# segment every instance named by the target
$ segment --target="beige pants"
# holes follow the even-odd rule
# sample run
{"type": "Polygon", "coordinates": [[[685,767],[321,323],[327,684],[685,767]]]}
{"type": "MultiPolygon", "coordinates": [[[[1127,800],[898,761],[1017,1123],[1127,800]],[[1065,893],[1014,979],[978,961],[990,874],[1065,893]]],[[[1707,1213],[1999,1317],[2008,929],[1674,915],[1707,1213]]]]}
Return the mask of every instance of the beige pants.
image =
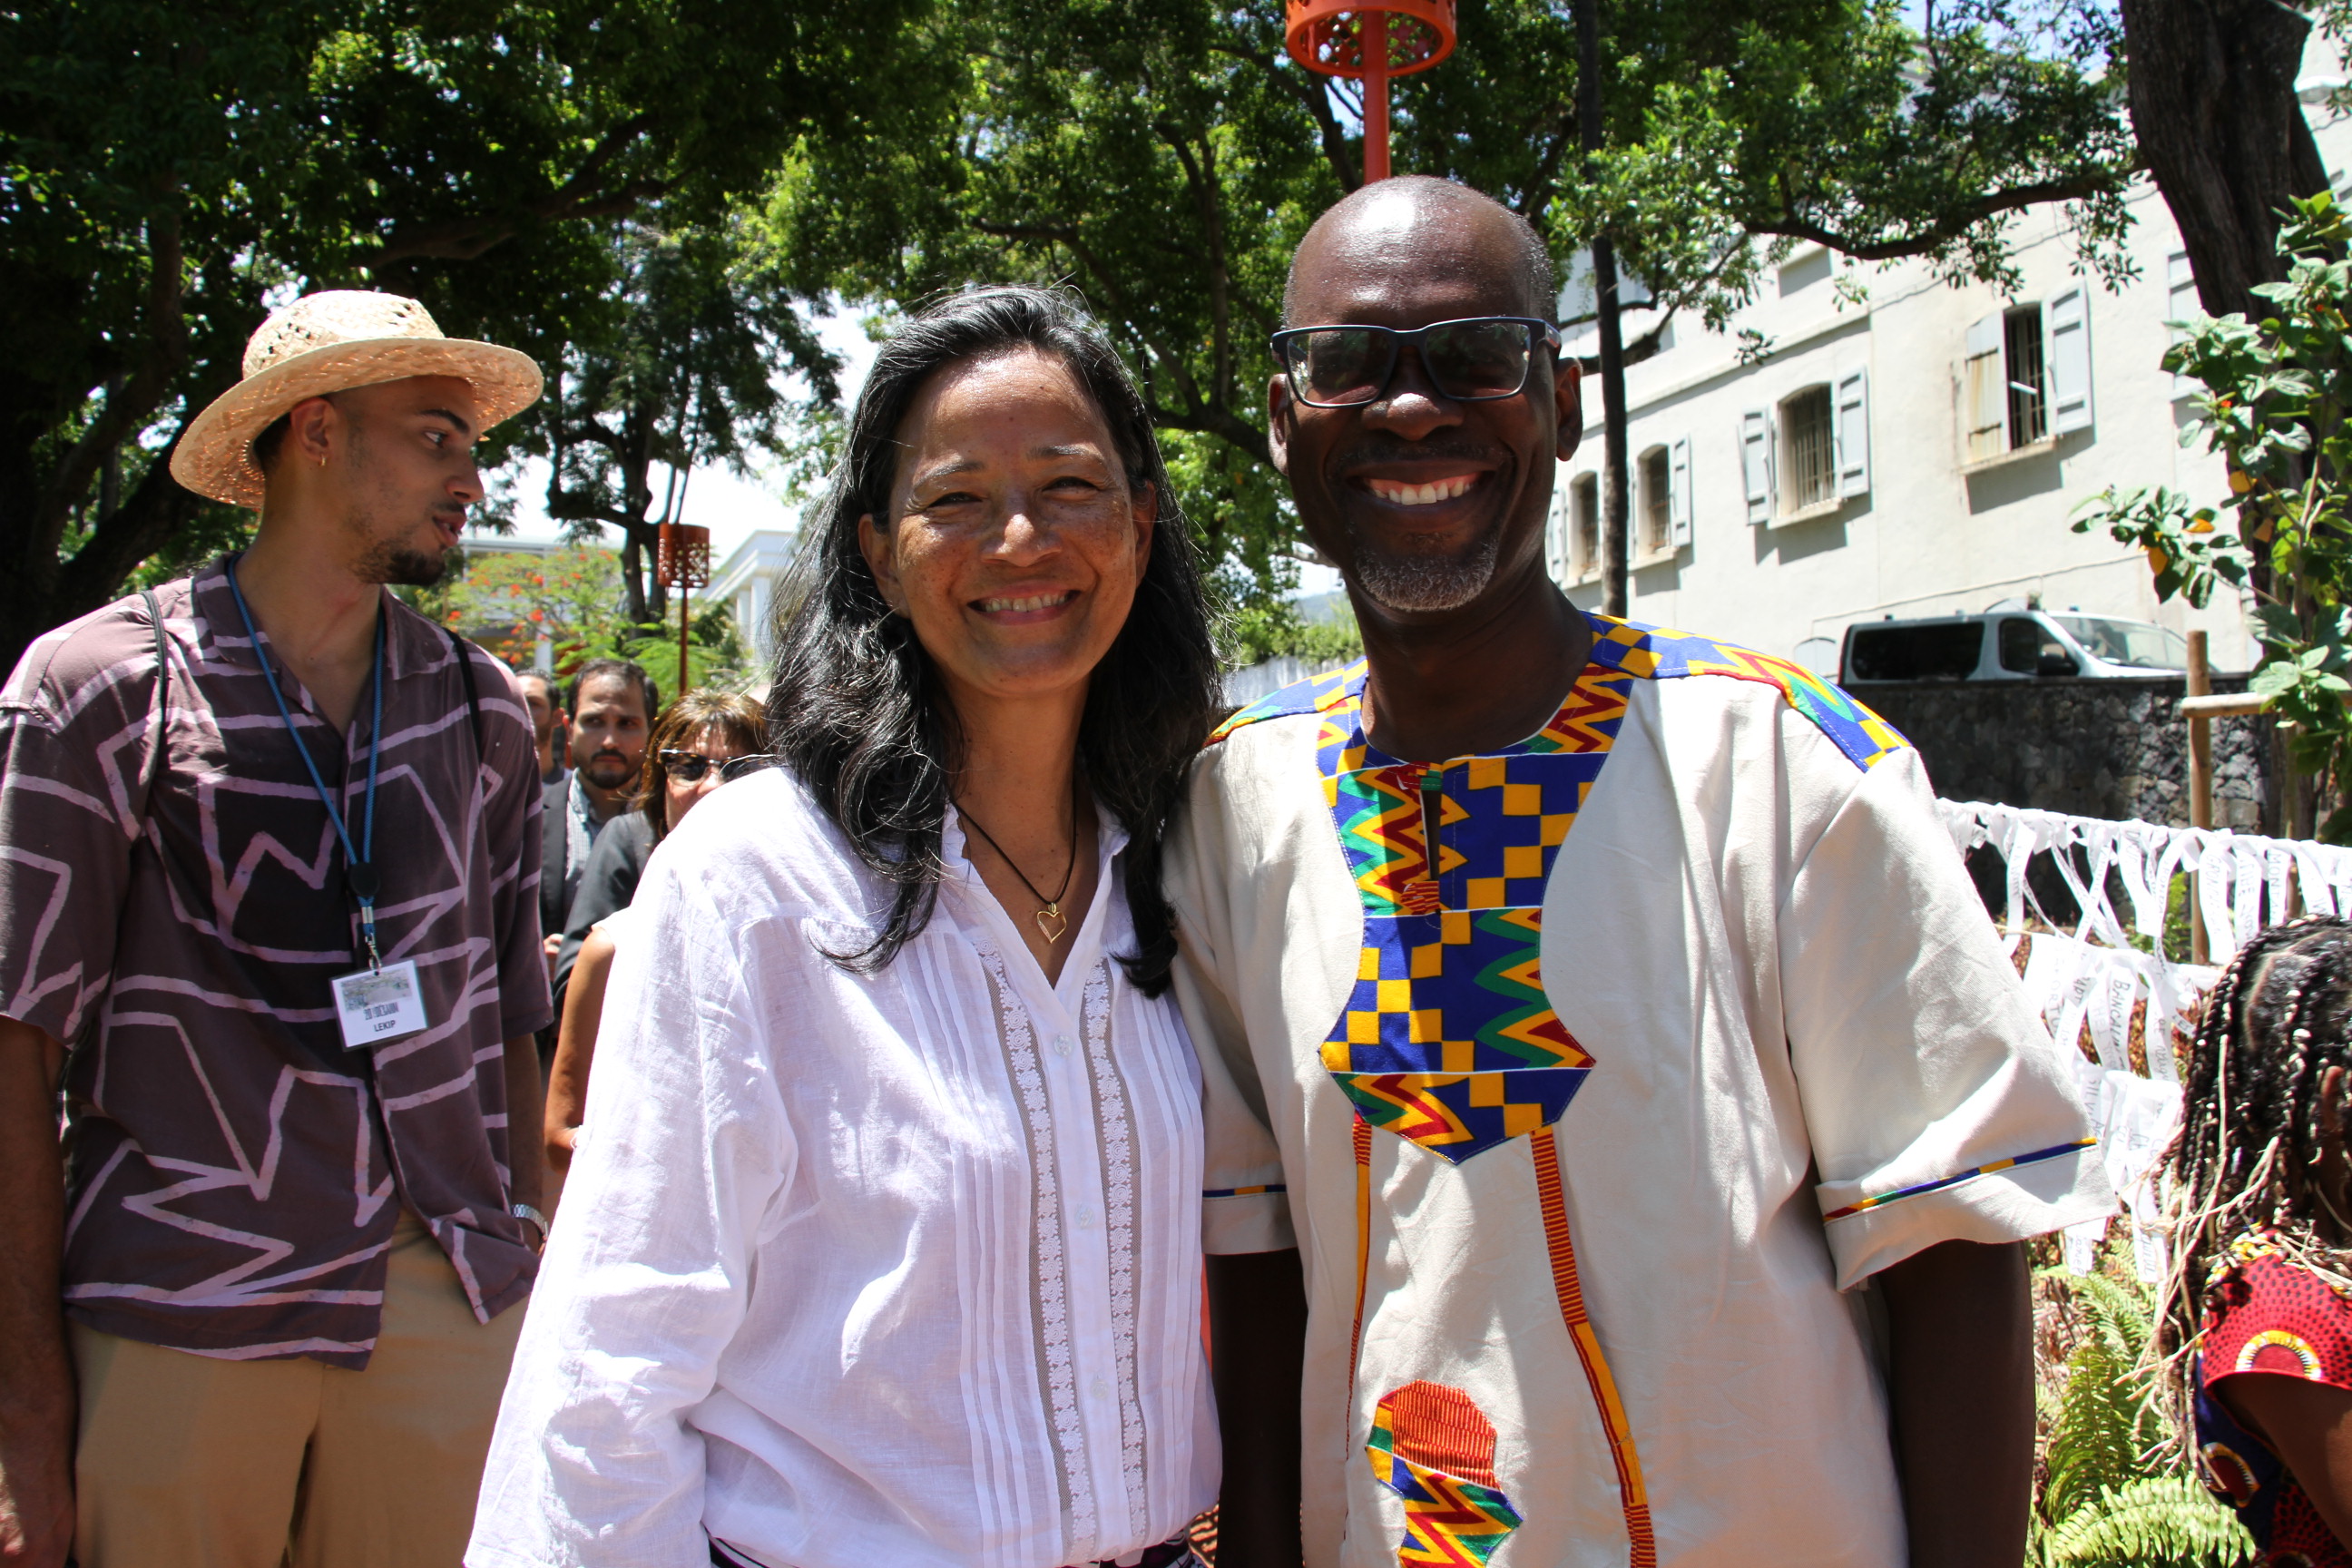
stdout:
{"type": "Polygon", "coordinates": [[[367,1369],[354,1372],[308,1360],[230,1361],[169,1350],[72,1325],[72,1347],[81,1384],[75,1556],[84,1568],[457,1568],[470,1531],[481,1470],[523,1312],[510,1308],[486,1328],[476,1321],[451,1265],[418,1219],[404,1210],[390,1252],[382,1329],[367,1369]]]}

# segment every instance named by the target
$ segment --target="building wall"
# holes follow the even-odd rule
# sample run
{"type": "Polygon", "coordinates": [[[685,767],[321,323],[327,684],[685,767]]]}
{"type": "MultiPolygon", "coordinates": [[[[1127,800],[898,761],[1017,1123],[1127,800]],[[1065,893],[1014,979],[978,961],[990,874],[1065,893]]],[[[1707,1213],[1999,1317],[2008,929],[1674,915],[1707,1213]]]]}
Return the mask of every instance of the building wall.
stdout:
{"type": "Polygon", "coordinates": [[[736,627],[757,668],[766,668],[775,655],[777,591],[792,572],[799,542],[797,531],[786,530],[759,530],[746,536],[715,569],[708,595],[730,604],[736,627]]]}
{"type": "MultiPolygon", "coordinates": [[[[2241,603],[2222,594],[2203,612],[2156,602],[2147,565],[2104,534],[2070,531],[2074,509],[2105,489],[2165,485],[2210,500],[2225,493],[2221,461],[2179,441],[2189,410],[2158,362],[2172,335],[2165,321],[2194,310],[2169,211],[2145,184],[2130,200],[2136,222],[2128,241],[2140,277],[2116,294],[2072,273],[2073,250],[2057,208],[2032,209],[2012,226],[2021,287],[2012,302],[1981,283],[1953,289],[1917,263],[1860,268],[1815,248],[1792,256],[1721,335],[1678,319],[1668,349],[1627,373],[1635,555],[1629,596],[1632,618],[1692,629],[1832,671],[1836,641],[1853,621],[1979,610],[2011,596],[2211,631],[2216,667],[2245,668],[2252,660],[2241,603]],[[2087,426],[1988,463],[1967,459],[1965,364],[1971,326],[2017,302],[2044,305],[2078,288],[2087,313],[2091,401],[2087,426]],[[1858,372],[1866,388],[1867,490],[1799,516],[1750,523],[1742,421],[1807,386],[1848,387],[1858,372]],[[1686,543],[1643,555],[1642,455],[1652,447],[1687,452],[1686,543]],[[1743,363],[1741,331],[1762,333],[1770,351],[1743,363]],[[1842,300],[1840,279],[1866,297],[1842,300]]],[[[1598,608],[1601,584],[1577,536],[1577,489],[1596,493],[1601,443],[1598,380],[1587,383],[1583,443],[1559,476],[1552,532],[1553,569],[1578,605],[1598,608]]],[[[2313,87],[2305,106],[2331,169],[2352,166],[2352,134],[2313,87]]],[[[1627,335],[1647,331],[1647,311],[1632,311],[1627,335]]],[[[1591,353],[1590,333],[1570,346],[1591,353]]]]}
{"type": "MultiPolygon", "coordinates": [[[[2189,826],[2186,722],[2177,715],[2186,685],[2179,678],[2113,679],[2055,679],[2035,681],[1872,684],[1859,694],[1916,747],[1937,793],[1947,799],[1985,801],[2111,820],[2137,819],[2168,826],[2189,826]]],[[[2213,721],[2215,826],[2244,832],[2269,832],[2276,826],[2269,723],[2256,717],[2213,721]]],[[[2243,690],[2244,677],[2224,677],[2214,682],[2221,690],[2243,690]]]]}

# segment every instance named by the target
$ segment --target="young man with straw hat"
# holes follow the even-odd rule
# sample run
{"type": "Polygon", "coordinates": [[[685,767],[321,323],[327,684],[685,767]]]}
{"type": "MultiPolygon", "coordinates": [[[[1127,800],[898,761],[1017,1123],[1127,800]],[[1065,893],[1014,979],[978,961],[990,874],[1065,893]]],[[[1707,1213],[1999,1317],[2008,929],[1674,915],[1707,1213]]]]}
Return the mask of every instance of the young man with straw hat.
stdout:
{"type": "Polygon", "coordinates": [[[196,492],[261,512],[251,547],[41,637],[0,690],[0,1561],[94,1568],[456,1563],[539,1242],[541,1082],[532,1037],[550,1013],[537,919],[539,766],[528,708],[505,667],[399,604],[386,584],[431,584],[482,490],[473,444],[539,395],[540,371],[520,353],[445,337],[420,304],[383,293],[308,295],[268,319],[247,345],[244,380],[194,419],[171,458],[173,476],[196,492]],[[62,1183],[56,1144],[60,1089],[69,1127],[62,1183]]]}

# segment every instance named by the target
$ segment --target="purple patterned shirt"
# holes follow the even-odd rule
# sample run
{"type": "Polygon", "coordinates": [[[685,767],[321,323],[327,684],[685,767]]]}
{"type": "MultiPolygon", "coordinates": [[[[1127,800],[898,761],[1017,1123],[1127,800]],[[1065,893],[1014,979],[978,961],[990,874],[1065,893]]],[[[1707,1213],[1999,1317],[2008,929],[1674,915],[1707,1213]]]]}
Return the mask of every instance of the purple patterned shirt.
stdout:
{"type": "MultiPolygon", "coordinates": [[[[37,640],[0,692],[0,1013],[76,1046],[66,1078],[73,1112],[64,1274],[68,1314],[92,1328],[134,1340],[232,1359],[309,1356],[338,1366],[363,1367],[379,1330],[387,1244],[404,1203],[429,1224],[483,1321],[527,1296],[537,1265],[511,1216],[502,1041],[538,1030],[551,1016],[536,910],[541,794],[530,713],[509,671],[468,645],[480,704],[478,744],[450,638],[387,595],[383,747],[374,834],[379,942],[385,963],[416,961],[429,1026],[364,1051],[343,1047],[329,982],[364,962],[336,834],[263,680],[219,562],[159,590],[170,659],[163,767],[151,800],[145,786],[156,679],[153,637],[142,599],[126,598],[37,640]]],[[[296,723],[358,840],[362,825],[373,703],[365,688],[349,732],[337,735],[280,661],[272,660],[296,723]]]]}

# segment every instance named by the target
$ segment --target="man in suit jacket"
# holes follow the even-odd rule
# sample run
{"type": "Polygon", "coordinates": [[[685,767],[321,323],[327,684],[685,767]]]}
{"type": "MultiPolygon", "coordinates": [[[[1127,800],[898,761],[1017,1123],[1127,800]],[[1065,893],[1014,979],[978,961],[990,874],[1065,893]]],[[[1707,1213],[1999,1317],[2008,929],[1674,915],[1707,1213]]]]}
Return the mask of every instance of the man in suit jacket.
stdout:
{"type": "Polygon", "coordinates": [[[588,660],[573,676],[567,702],[572,773],[564,781],[546,786],[540,901],[546,955],[551,967],[571,906],[595,839],[607,823],[622,812],[634,795],[658,700],[657,689],[640,665],[616,658],[588,660]]]}

